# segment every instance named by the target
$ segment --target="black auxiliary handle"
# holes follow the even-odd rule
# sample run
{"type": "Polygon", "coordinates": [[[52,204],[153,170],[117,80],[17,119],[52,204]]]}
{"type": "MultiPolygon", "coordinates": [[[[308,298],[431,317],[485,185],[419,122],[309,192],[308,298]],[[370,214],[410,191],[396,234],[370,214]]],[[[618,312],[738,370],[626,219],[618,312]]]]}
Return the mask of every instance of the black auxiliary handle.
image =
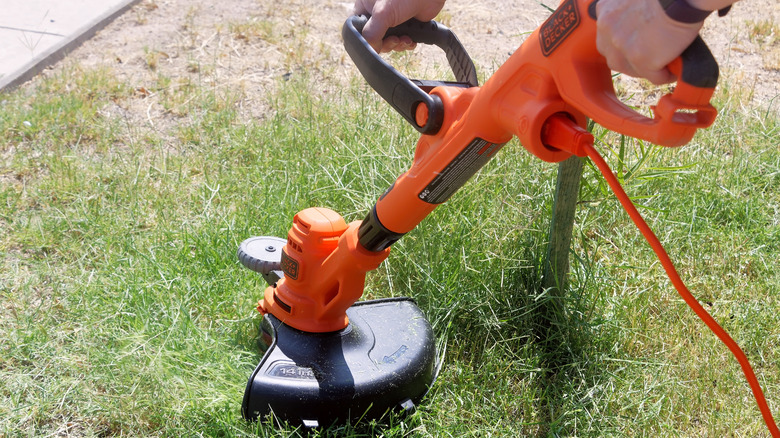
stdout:
{"type": "Polygon", "coordinates": [[[389,29],[385,36],[409,36],[414,42],[438,46],[445,52],[448,62],[457,82],[410,80],[386,62],[368,43],[363,37],[361,32],[369,17],[360,15],[349,17],[341,30],[347,52],[369,85],[400,114],[421,133],[433,135],[439,131],[443,118],[443,106],[438,96],[428,94],[423,88],[430,89],[439,85],[451,85],[469,87],[478,86],[476,71],[474,64],[463,46],[450,29],[434,21],[424,22],[412,19],[398,26],[389,29]],[[428,111],[427,122],[422,126],[418,124],[415,117],[418,104],[425,104],[428,111]]]}

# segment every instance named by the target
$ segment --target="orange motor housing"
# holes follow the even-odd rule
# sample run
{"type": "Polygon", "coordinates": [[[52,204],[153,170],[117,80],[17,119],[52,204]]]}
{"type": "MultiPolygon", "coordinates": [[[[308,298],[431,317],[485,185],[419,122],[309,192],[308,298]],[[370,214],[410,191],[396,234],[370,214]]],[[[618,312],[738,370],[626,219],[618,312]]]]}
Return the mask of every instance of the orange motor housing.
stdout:
{"type": "Polygon", "coordinates": [[[343,329],[348,325],[346,311],[363,293],[366,273],[377,268],[389,254],[389,249],[378,252],[367,251],[359,245],[357,233],[360,223],[356,222],[347,225],[342,217],[334,211],[324,208],[308,208],[296,214],[285,245],[282,250],[281,266],[285,276],[276,285],[266,288],[263,299],[258,304],[258,310],[264,313],[271,313],[287,325],[306,332],[331,332],[343,329]]]}

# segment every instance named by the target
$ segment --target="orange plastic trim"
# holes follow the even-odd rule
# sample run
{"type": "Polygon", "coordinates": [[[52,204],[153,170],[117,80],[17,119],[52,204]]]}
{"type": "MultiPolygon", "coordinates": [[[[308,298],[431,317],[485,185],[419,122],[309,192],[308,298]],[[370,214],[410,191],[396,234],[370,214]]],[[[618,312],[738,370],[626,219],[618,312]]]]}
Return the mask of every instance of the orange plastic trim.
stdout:
{"type": "Polygon", "coordinates": [[[363,293],[366,273],[377,268],[389,254],[389,249],[381,252],[370,252],[359,246],[357,233],[360,222],[354,222],[347,225],[339,214],[326,208],[309,208],[298,213],[288,234],[288,243],[283,247],[282,266],[286,276],[275,285],[266,289],[263,302],[257,307],[261,312],[271,313],[287,325],[306,332],[331,332],[343,329],[348,325],[346,311],[363,293]]]}

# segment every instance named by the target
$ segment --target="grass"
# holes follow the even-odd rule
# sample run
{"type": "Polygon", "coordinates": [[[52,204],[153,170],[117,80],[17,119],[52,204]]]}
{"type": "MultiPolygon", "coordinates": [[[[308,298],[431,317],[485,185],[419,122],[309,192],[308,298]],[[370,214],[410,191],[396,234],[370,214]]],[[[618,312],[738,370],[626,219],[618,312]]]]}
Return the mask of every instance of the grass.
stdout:
{"type": "MultiPolygon", "coordinates": [[[[268,99],[271,115],[260,121],[238,122],[242,92],[157,76],[157,85],[142,93],[105,70],[72,67],[23,89],[0,95],[0,350],[0,436],[297,436],[300,431],[241,420],[239,409],[246,379],[260,358],[255,346],[258,318],[253,306],[264,290],[261,278],[239,266],[234,255],[240,241],[254,234],[284,236],[295,212],[313,205],[332,207],[349,221],[361,219],[373,202],[411,162],[416,134],[358,81],[334,93],[311,95],[311,77],[296,71],[268,99]],[[116,114],[153,92],[177,123],[165,131],[145,129],[116,114]]],[[[428,316],[446,353],[442,374],[419,411],[410,417],[315,432],[313,436],[765,436],[766,432],[737,363],[677,296],[645,243],[591,165],[585,168],[576,222],[570,289],[561,299],[540,289],[540,278],[556,167],[538,161],[512,142],[463,189],[394,247],[392,256],[369,278],[365,297],[413,296],[428,316]]],[[[715,125],[682,149],[660,149],[600,132],[600,147],[672,255],[689,287],[748,353],[776,415],[780,409],[780,325],[777,254],[780,249],[780,134],[776,110],[743,109],[736,85],[724,83],[717,101],[722,113],[715,125]]],[[[230,29],[245,36],[260,29],[230,29]]]]}

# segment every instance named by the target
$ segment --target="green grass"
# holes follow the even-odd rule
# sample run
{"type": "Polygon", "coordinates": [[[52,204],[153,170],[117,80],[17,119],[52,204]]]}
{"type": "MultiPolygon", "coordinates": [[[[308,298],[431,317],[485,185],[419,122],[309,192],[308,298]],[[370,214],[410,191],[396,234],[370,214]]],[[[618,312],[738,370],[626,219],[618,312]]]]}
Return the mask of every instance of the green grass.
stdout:
{"type": "MultiPolygon", "coordinates": [[[[311,96],[311,78],[296,72],[267,100],[272,112],[262,121],[238,122],[242,90],[217,89],[191,81],[176,83],[159,75],[153,92],[176,123],[164,132],[144,128],[117,114],[145,96],[107,71],[71,67],[28,88],[0,95],[0,398],[0,436],[295,436],[299,432],[267,423],[245,423],[239,414],[246,379],[261,357],[254,344],[259,317],[253,307],[263,290],[262,278],[239,266],[234,253],[242,240],[254,234],[284,236],[296,211],[313,205],[333,208],[349,221],[361,219],[376,199],[411,162],[417,134],[358,81],[338,92],[311,96]]],[[[389,259],[369,277],[365,297],[413,296],[428,316],[446,353],[441,376],[418,412],[411,417],[316,432],[313,436],[766,436],[765,429],[736,361],[676,295],[650,250],[592,166],[586,166],[575,228],[570,289],[561,299],[540,289],[540,280],[556,167],[536,160],[513,141],[462,190],[395,246],[389,259]]],[[[682,149],[657,149],[600,132],[600,147],[670,252],[691,290],[741,345],[751,359],[775,413],[780,412],[780,311],[777,255],[780,250],[780,133],[776,111],[742,109],[735,88],[721,85],[718,123],[682,149]]]]}

